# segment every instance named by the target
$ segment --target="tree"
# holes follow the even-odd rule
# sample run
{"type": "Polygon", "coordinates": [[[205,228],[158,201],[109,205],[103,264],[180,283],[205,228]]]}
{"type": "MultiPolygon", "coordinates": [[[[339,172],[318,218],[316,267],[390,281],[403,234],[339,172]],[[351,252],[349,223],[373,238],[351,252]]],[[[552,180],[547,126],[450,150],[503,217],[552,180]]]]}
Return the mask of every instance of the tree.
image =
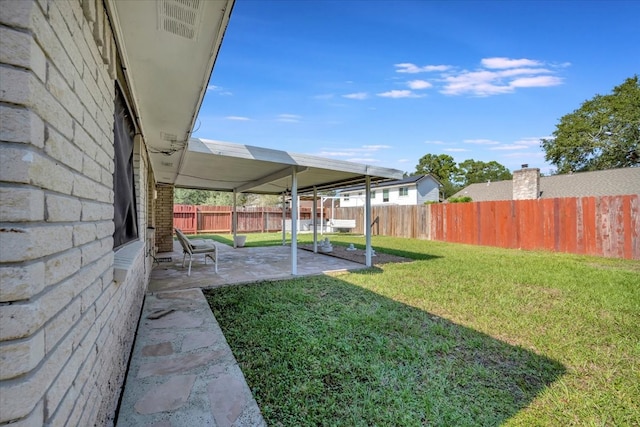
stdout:
{"type": "Polygon", "coordinates": [[[416,165],[416,174],[431,174],[434,176],[444,184],[445,181],[451,182],[457,172],[457,166],[452,156],[444,154],[437,155],[431,154],[427,154],[420,158],[418,165],[416,165]]]}
{"type": "MultiPolygon", "coordinates": [[[[223,206],[228,206],[233,204],[233,193],[227,192],[222,192],[206,190],[188,189],[176,188],[174,191],[174,204],[202,205],[223,206]]],[[[244,205],[247,197],[246,194],[238,194],[237,199],[237,205],[244,205]]]]}
{"type": "Polygon", "coordinates": [[[434,176],[442,183],[444,196],[446,198],[457,192],[460,189],[454,184],[453,180],[457,173],[458,169],[454,160],[450,155],[443,154],[437,155],[431,154],[427,154],[420,158],[418,165],[416,165],[416,171],[413,175],[420,174],[430,174],[434,176]]]}
{"type": "Polygon", "coordinates": [[[506,167],[495,161],[486,162],[480,161],[476,161],[472,159],[469,159],[462,162],[458,165],[459,173],[458,171],[457,182],[463,187],[475,183],[483,183],[489,181],[493,181],[508,180],[512,179],[512,174],[506,167]]]}
{"type": "Polygon", "coordinates": [[[612,94],[598,95],[582,104],[579,109],[562,117],[551,138],[541,140],[541,146],[545,153],[545,159],[557,167],[557,173],[567,173],[573,171],[589,171],[625,167],[640,166],[640,86],[637,74],[612,90],[612,94]]]}

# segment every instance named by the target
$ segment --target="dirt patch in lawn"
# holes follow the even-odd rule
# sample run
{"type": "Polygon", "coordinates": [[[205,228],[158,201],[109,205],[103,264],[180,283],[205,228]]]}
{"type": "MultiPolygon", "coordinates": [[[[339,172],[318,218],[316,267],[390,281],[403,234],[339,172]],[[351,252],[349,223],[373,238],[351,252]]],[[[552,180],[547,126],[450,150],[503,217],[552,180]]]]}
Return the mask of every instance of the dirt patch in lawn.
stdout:
{"type": "MultiPolygon", "coordinates": [[[[338,245],[333,245],[333,251],[329,253],[321,253],[321,254],[344,259],[361,264],[366,264],[364,249],[358,249],[351,251],[346,247],[338,245]]],[[[375,251],[376,255],[372,257],[372,261],[373,265],[378,265],[388,263],[410,262],[413,261],[412,259],[375,251]]],[[[302,245],[298,245],[299,248],[304,250],[313,251],[313,244],[304,244],[302,245]]]]}

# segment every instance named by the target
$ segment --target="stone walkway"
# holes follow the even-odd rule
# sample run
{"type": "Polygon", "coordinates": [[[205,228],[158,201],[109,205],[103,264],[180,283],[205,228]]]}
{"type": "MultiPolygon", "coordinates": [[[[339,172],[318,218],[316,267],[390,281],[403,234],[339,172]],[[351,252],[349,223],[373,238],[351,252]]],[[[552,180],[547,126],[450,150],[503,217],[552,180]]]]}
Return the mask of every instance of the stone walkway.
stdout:
{"type": "Polygon", "coordinates": [[[177,427],[182,426],[265,426],[263,418],[240,369],[200,289],[186,290],[148,294],[145,301],[117,422],[117,426],[177,427]]]}
{"type": "MultiPolygon", "coordinates": [[[[235,249],[219,243],[219,273],[215,274],[211,262],[205,265],[201,258],[194,259],[191,276],[187,276],[186,269],[182,267],[182,254],[179,245],[175,244],[173,253],[158,254],[158,258],[169,258],[170,262],[162,262],[153,269],[138,328],[117,420],[117,426],[171,427],[214,426],[255,427],[265,426],[263,418],[240,369],[217,322],[212,313],[201,289],[265,280],[291,278],[290,247],[281,246],[235,249]]],[[[297,255],[299,276],[325,274],[332,274],[364,268],[362,264],[301,250],[297,255]]]]}

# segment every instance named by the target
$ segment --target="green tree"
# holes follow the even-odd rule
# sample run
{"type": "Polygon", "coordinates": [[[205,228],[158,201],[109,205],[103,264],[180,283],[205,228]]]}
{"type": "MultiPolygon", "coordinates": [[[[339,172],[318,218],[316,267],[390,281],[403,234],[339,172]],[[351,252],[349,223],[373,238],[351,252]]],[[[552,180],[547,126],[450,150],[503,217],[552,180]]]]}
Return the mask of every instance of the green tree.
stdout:
{"type": "Polygon", "coordinates": [[[174,203],[177,204],[200,205],[205,204],[205,202],[209,196],[210,191],[204,190],[197,190],[178,188],[174,188],[174,203]]]}
{"type": "Polygon", "coordinates": [[[512,179],[512,174],[506,167],[495,161],[486,162],[482,161],[477,161],[472,159],[468,159],[460,163],[458,166],[459,171],[456,180],[462,187],[475,183],[481,183],[489,181],[495,181],[508,180],[512,179]]]}
{"type": "MultiPolygon", "coordinates": [[[[174,203],[177,204],[201,205],[224,206],[229,206],[233,204],[233,193],[205,190],[176,188],[174,191],[174,203]]],[[[242,193],[237,195],[237,204],[241,206],[246,204],[248,198],[247,194],[242,193]]]]}
{"type": "Polygon", "coordinates": [[[455,161],[452,156],[444,154],[437,155],[431,154],[427,154],[420,158],[419,162],[416,166],[416,170],[414,175],[430,174],[434,176],[442,183],[444,196],[446,198],[457,192],[460,188],[453,181],[458,172],[458,169],[455,161]]]}
{"type": "Polygon", "coordinates": [[[452,156],[444,154],[437,155],[431,154],[427,154],[420,158],[419,162],[416,166],[416,170],[415,174],[431,174],[444,183],[446,181],[451,182],[457,173],[458,168],[457,168],[456,163],[452,156]]]}
{"type": "Polygon", "coordinates": [[[587,171],[636,166],[640,165],[640,85],[637,74],[612,90],[612,94],[598,95],[586,101],[575,111],[562,117],[551,138],[541,139],[541,146],[545,153],[545,159],[557,167],[557,173],[567,173],[573,171],[587,171]]]}

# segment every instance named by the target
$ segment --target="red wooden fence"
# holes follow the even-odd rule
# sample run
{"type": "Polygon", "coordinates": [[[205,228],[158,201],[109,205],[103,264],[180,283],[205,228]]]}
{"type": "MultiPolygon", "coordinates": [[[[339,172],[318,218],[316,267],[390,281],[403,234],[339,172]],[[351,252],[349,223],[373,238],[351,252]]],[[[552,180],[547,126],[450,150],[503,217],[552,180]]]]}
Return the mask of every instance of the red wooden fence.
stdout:
{"type": "MultiPolygon", "coordinates": [[[[179,228],[187,234],[206,233],[228,233],[232,231],[232,206],[210,206],[174,205],[174,227],[179,228]]],[[[238,232],[266,232],[282,230],[282,210],[278,208],[259,207],[253,208],[249,207],[245,208],[241,207],[237,209],[238,232]]],[[[300,219],[311,219],[312,212],[310,208],[300,208],[300,219]]],[[[289,209],[284,213],[287,219],[291,219],[291,213],[289,209]]],[[[320,210],[317,215],[320,216],[320,210]]]]}
{"type": "MultiPolygon", "coordinates": [[[[620,258],[640,259],[640,195],[548,199],[437,204],[418,206],[377,206],[372,209],[372,229],[374,234],[416,238],[511,248],[546,250],[620,258]]],[[[363,208],[336,208],[336,218],[347,218],[356,219],[357,225],[355,232],[363,233],[363,208]]]]}

